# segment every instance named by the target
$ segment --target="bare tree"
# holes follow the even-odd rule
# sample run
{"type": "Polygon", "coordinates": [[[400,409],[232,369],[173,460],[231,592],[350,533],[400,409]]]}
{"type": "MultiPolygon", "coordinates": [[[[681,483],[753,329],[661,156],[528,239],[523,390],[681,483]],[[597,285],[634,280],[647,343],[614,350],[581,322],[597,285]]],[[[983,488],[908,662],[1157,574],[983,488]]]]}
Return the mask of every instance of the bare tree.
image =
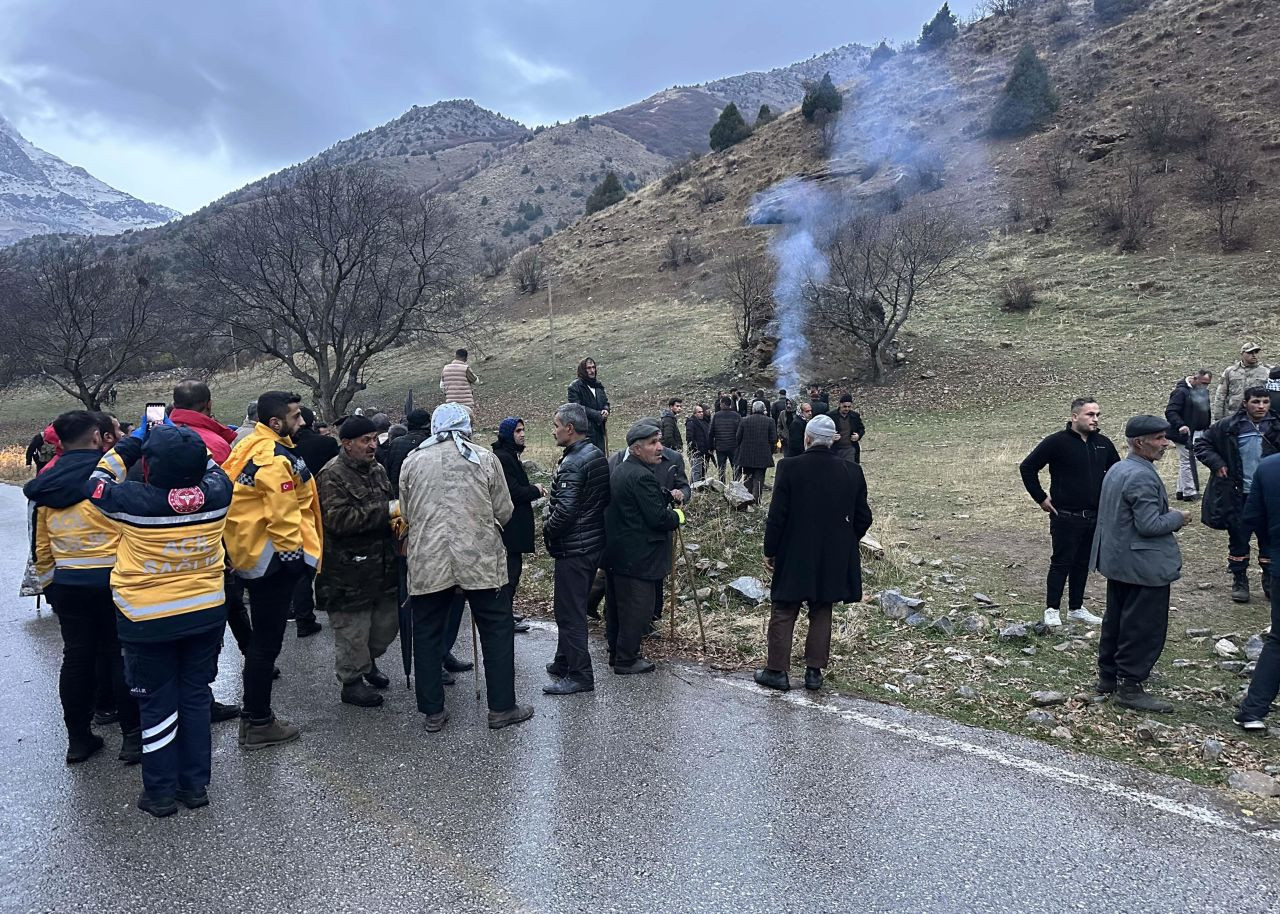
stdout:
{"type": "Polygon", "coordinates": [[[937,206],[927,208],[916,205],[894,214],[878,212],[860,212],[845,219],[832,233],[826,251],[829,269],[826,278],[812,277],[804,284],[803,295],[809,307],[809,320],[819,328],[831,330],[866,349],[874,382],[884,381],[886,346],[893,341],[920,301],[921,296],[970,260],[975,249],[968,227],[947,207],[937,206]]]}
{"type": "Polygon", "coordinates": [[[736,248],[722,261],[718,271],[726,292],[731,302],[735,323],[735,336],[740,349],[746,350],[754,345],[761,330],[773,317],[774,306],[773,291],[775,277],[772,259],[748,248],[736,248]]]}
{"type": "Polygon", "coordinates": [[[1040,154],[1040,162],[1048,184],[1061,197],[1070,186],[1075,157],[1072,138],[1065,130],[1059,130],[1050,137],[1040,154]]]}
{"type": "Polygon", "coordinates": [[[546,261],[539,247],[535,245],[524,249],[512,258],[510,266],[510,274],[516,290],[520,293],[534,293],[545,286],[546,278],[546,261]]]}
{"type": "Polygon", "coordinates": [[[496,278],[507,268],[512,256],[510,248],[504,244],[497,243],[484,246],[481,251],[480,264],[480,272],[487,278],[496,278]]]}
{"type": "Polygon", "coordinates": [[[355,393],[362,389],[371,360],[394,345],[466,332],[474,318],[467,281],[469,259],[455,215],[439,198],[401,188],[367,166],[349,166],[331,170],[316,166],[304,169],[291,186],[273,185],[251,202],[230,208],[209,228],[185,236],[185,264],[195,286],[194,309],[214,323],[230,329],[239,348],[257,352],[283,365],[294,378],[307,386],[318,409],[331,418],[345,413],[355,393]]]}
{"type": "Polygon", "coordinates": [[[1106,234],[1118,233],[1118,243],[1120,251],[1131,252],[1139,249],[1154,226],[1158,205],[1149,189],[1146,169],[1138,164],[1128,164],[1123,177],[1116,179],[1104,192],[1102,196],[1090,209],[1097,225],[1106,234]]]}
{"type": "Polygon", "coordinates": [[[0,267],[0,302],[0,348],[5,354],[4,381],[35,376],[50,381],[91,410],[101,409],[104,395],[116,382],[134,372],[174,328],[161,320],[168,304],[166,289],[149,260],[126,262],[122,257],[97,253],[88,238],[67,242],[51,243],[32,252],[9,251],[0,267]]]}
{"type": "Polygon", "coordinates": [[[1244,239],[1238,223],[1244,196],[1249,187],[1254,166],[1254,155],[1242,139],[1230,134],[1225,134],[1207,146],[1192,178],[1191,191],[1194,200],[1207,207],[1213,217],[1221,250],[1226,253],[1242,247],[1244,239]]]}

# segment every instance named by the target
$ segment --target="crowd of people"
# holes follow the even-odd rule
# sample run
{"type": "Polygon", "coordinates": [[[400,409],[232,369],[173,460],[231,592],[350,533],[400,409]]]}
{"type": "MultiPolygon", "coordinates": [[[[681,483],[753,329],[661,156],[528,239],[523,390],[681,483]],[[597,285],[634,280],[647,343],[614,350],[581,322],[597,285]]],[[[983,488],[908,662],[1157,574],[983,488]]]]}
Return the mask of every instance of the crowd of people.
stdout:
{"type": "MultiPolygon", "coordinates": [[[[491,729],[527,722],[535,711],[515,694],[515,635],[529,627],[515,607],[525,557],[536,550],[535,505],[541,505],[543,545],[553,561],[555,646],[542,693],[563,697],[595,689],[587,623],[603,601],[608,665],[615,675],[645,674],[656,667],[642,649],[663,609],[663,586],[697,481],[727,472],[762,503],[766,471],[776,465],[764,529],[763,562],[771,577],[767,661],[754,678],[763,687],[788,690],[795,622],[807,604],[804,687],[819,690],[829,661],[833,605],[863,598],[859,542],[873,521],[859,455],[866,428],[848,392],[836,400],[814,385],[800,401],[731,389],[695,406],[680,429],[683,399],[672,396],[659,416],[635,419],[609,451],[610,402],[595,360],[584,359],[550,423],[559,456],[548,487],[530,481],[524,462],[526,419],[508,415],[488,448],[475,441],[476,377],[463,350],[441,371],[443,402],[432,411],[407,407],[403,424],[360,411],[327,424],[289,392],[267,391],[250,403],[238,429],[217,421],[209,385],[194,379],[176,384],[166,417],[124,427],[107,412],[65,411],[40,437],[38,475],[24,488],[31,505],[32,570],[59,621],[65,649],[59,684],[71,764],[83,763],[105,747],[93,723],[116,720],[122,733],[120,760],[143,765],[139,808],[159,817],[209,803],[212,722],[236,719],[244,751],[264,750],[299,739],[300,729],[276,713],[271,691],[289,618],[302,638],[320,631],[317,609],[327,614],[335,645],[334,670],[341,702],[366,709],[381,705],[391,677],[378,665],[398,636],[413,670],[416,703],[428,732],[439,732],[449,720],[445,686],[474,665],[452,653],[468,605],[482,659],[491,729]],[[243,658],[243,694],[239,705],[214,702],[210,688],[228,627],[243,658]]],[[[1097,689],[1127,707],[1160,713],[1173,707],[1143,688],[1165,643],[1171,583],[1181,574],[1181,556],[1173,533],[1191,521],[1188,509],[1172,509],[1154,463],[1177,441],[1181,462],[1177,498],[1201,500],[1203,523],[1226,531],[1234,600],[1248,601],[1249,541],[1257,537],[1263,590],[1271,598],[1273,626],[1235,723],[1259,730],[1280,685],[1280,589],[1272,596],[1269,546],[1280,538],[1280,420],[1271,409],[1272,378],[1249,343],[1209,403],[1207,370],[1178,381],[1164,417],[1138,415],[1126,422],[1127,457],[1099,431],[1101,408],[1092,397],[1074,400],[1066,427],[1044,439],[1020,465],[1026,491],[1049,516],[1052,546],[1043,623],[1059,627],[1064,590],[1069,620],[1100,627],[1097,689]],[[1107,577],[1106,612],[1099,618],[1083,605],[1090,570],[1107,577]],[[1196,464],[1210,473],[1202,499],[1196,464]],[[1048,493],[1038,478],[1046,466],[1052,476],[1048,493]]]]}

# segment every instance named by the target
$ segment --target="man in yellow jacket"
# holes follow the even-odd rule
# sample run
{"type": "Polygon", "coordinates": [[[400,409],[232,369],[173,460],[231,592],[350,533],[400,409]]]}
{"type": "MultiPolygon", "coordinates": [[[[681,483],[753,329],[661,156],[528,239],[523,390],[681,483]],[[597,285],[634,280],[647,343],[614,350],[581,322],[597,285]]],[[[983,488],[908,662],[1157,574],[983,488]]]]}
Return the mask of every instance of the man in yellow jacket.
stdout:
{"type": "Polygon", "coordinates": [[[244,581],[250,597],[252,632],[245,659],[243,713],[241,723],[242,747],[252,750],[288,743],[300,737],[298,728],[275,716],[271,707],[272,674],[281,647],[294,588],[300,576],[319,567],[322,550],[322,528],[314,478],[293,445],[292,436],[302,425],[299,395],[270,390],[258,397],[258,420],[252,432],[235,446],[223,467],[234,486],[225,532],[228,559],[235,574],[244,581]]]}

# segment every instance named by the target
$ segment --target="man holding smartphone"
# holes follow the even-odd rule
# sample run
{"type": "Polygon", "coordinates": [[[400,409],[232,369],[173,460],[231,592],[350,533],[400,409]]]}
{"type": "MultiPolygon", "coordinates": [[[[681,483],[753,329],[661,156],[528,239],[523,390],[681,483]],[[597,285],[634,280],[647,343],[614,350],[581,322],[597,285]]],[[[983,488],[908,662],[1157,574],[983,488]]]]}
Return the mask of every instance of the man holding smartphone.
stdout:
{"type": "Polygon", "coordinates": [[[273,671],[281,646],[294,589],[300,577],[319,567],[322,548],[322,530],[315,481],[303,458],[295,450],[292,438],[302,424],[299,395],[271,390],[258,397],[257,409],[258,420],[251,434],[236,446],[223,467],[235,485],[225,531],[228,557],[236,575],[244,580],[249,593],[252,633],[245,660],[241,745],[250,751],[291,742],[300,736],[298,728],[274,715],[271,705],[273,671]]]}

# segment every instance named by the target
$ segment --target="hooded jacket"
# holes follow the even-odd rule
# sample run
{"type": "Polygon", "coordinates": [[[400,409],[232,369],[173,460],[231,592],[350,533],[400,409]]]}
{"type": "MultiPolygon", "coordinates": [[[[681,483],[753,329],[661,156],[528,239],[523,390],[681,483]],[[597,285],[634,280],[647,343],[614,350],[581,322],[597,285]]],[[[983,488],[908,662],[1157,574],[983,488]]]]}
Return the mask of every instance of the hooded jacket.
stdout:
{"type": "Polygon", "coordinates": [[[118,635],[124,641],[167,641],[224,625],[225,618],[223,530],[233,488],[227,476],[209,457],[206,446],[194,430],[161,425],[150,430],[144,443],[135,438],[124,438],[100,460],[82,488],[94,507],[116,527],[120,537],[118,554],[109,578],[118,613],[118,635]],[[144,461],[146,482],[127,481],[128,468],[141,457],[144,461]]]}
{"type": "Polygon", "coordinates": [[[54,583],[76,586],[107,587],[119,544],[120,534],[115,524],[103,516],[87,498],[84,485],[102,457],[101,451],[91,449],[78,449],[64,453],[57,464],[27,483],[23,490],[31,505],[33,541],[32,552],[38,582],[43,586],[54,583]]]}
{"type": "Polygon", "coordinates": [[[513,506],[513,514],[504,527],[502,538],[506,549],[509,553],[531,554],[535,552],[534,518],[532,504],[543,497],[537,486],[531,484],[520,456],[523,449],[510,439],[499,438],[492,443],[492,451],[501,464],[513,506]]]}
{"type": "Polygon", "coordinates": [[[220,465],[228,459],[236,433],[210,416],[191,410],[180,408],[174,408],[168,417],[174,426],[191,428],[200,438],[207,448],[215,463],[220,465]]]}
{"type": "Polygon", "coordinates": [[[226,536],[228,558],[238,576],[247,579],[263,578],[282,570],[301,570],[303,564],[319,569],[323,545],[320,510],[314,478],[289,438],[278,435],[267,425],[257,422],[252,433],[235,446],[223,468],[234,483],[232,503],[227,515],[226,536]]]}

